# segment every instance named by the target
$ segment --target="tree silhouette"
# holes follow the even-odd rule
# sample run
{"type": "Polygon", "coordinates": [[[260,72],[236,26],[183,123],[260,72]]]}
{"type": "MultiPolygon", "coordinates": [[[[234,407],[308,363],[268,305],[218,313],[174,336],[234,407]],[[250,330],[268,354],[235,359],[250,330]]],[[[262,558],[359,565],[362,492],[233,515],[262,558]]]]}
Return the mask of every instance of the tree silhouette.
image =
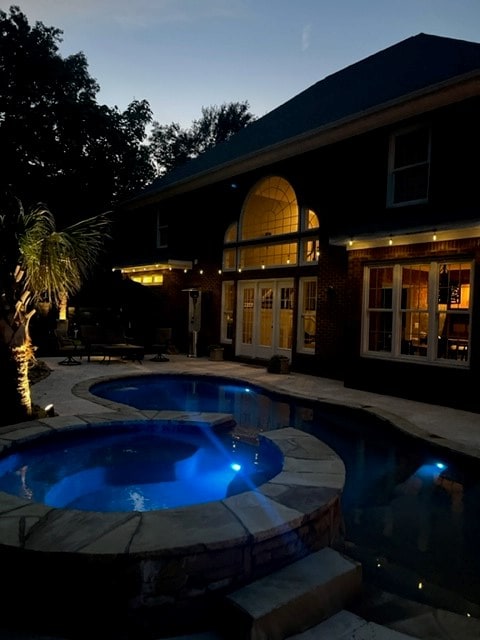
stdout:
{"type": "Polygon", "coordinates": [[[32,27],[18,7],[11,6],[8,14],[0,10],[0,147],[2,151],[2,171],[0,175],[0,197],[17,196],[27,209],[38,201],[45,201],[63,223],[68,224],[77,219],[87,210],[93,213],[110,209],[114,202],[141,188],[155,176],[146,141],[146,127],[151,123],[152,113],[147,101],[133,101],[124,112],[97,103],[98,83],[89,75],[86,57],[82,52],[62,58],[58,51],[62,30],[36,22],[32,27]]]}
{"type": "Polygon", "coordinates": [[[152,155],[156,162],[159,175],[163,175],[191,159],[196,157],[210,148],[222,142],[227,141],[230,137],[255,120],[255,116],[249,112],[249,103],[245,101],[225,103],[220,106],[203,107],[201,117],[193,122],[189,129],[182,129],[179,124],[174,122],[168,125],[161,125],[157,122],[153,123],[151,135],[149,139],[152,155]]]}

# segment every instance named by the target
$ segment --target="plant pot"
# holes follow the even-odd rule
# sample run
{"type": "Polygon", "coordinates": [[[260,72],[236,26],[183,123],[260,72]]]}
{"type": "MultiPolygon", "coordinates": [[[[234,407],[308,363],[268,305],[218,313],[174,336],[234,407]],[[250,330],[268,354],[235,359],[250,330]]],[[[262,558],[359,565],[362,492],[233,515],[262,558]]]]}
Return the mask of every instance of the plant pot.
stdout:
{"type": "Polygon", "coordinates": [[[209,360],[214,361],[223,361],[224,357],[224,351],[223,347],[216,347],[214,348],[210,348],[209,355],[209,360]]]}
{"type": "Polygon", "coordinates": [[[289,374],[290,364],[289,359],[285,356],[273,356],[270,360],[267,366],[267,371],[270,373],[285,374],[289,374]]]}

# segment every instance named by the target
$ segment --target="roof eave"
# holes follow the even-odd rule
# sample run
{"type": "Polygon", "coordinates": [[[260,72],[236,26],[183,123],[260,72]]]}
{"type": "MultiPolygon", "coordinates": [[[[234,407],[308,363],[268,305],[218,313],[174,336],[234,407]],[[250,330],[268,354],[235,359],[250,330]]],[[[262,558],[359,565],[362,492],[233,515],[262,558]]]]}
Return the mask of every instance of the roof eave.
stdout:
{"type": "Polygon", "coordinates": [[[480,218],[441,224],[434,228],[426,225],[421,225],[398,228],[394,230],[381,230],[371,233],[365,233],[349,235],[343,234],[335,235],[330,238],[329,244],[335,246],[343,246],[350,250],[359,250],[390,246],[399,246],[433,242],[440,242],[476,238],[480,238],[480,218]]]}
{"type": "Polygon", "coordinates": [[[150,195],[140,196],[124,204],[129,208],[135,208],[159,202],[233,177],[294,156],[314,150],[423,113],[479,95],[480,91],[480,69],[419,90],[361,112],[275,144],[216,166],[178,181],[150,195]]]}

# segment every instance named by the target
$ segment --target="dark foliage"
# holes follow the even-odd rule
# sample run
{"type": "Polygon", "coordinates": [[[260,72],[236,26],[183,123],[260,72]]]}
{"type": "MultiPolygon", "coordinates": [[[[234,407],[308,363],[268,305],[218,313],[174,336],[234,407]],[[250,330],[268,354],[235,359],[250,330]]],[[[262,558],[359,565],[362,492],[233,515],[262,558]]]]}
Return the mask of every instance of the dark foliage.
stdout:
{"type": "Polygon", "coordinates": [[[8,13],[0,10],[0,144],[3,170],[0,175],[0,197],[15,195],[27,208],[41,200],[55,211],[62,225],[110,209],[115,202],[142,187],[155,176],[147,145],[143,144],[152,115],[148,101],[133,101],[124,112],[97,103],[96,96],[100,85],[89,75],[86,57],[82,52],[62,58],[58,50],[62,31],[39,22],[32,26],[17,6],[11,6],[8,13]]]}
{"type": "Polygon", "coordinates": [[[224,103],[220,107],[214,106],[202,108],[202,117],[194,121],[189,129],[182,129],[179,124],[174,122],[168,125],[161,125],[157,122],[153,123],[152,133],[149,140],[152,154],[157,164],[159,174],[162,175],[192,159],[219,143],[227,141],[230,137],[255,120],[254,116],[249,112],[249,102],[238,102],[224,103]]]}

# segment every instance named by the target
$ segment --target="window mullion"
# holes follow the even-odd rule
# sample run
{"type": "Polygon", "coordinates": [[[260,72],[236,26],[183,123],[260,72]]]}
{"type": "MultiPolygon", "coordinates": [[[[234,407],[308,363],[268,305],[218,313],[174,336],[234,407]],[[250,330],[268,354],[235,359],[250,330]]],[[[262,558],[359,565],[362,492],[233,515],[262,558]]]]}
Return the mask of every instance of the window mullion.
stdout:
{"type": "Polygon", "coordinates": [[[428,308],[429,318],[428,327],[429,325],[428,334],[429,338],[427,345],[427,360],[432,361],[436,359],[437,342],[439,330],[438,329],[439,316],[438,301],[438,279],[439,265],[434,262],[430,263],[429,276],[429,283],[428,308]]]}
{"type": "Polygon", "coordinates": [[[393,269],[393,284],[392,307],[392,356],[398,356],[401,352],[401,304],[402,282],[402,266],[397,264],[393,269]]]}

